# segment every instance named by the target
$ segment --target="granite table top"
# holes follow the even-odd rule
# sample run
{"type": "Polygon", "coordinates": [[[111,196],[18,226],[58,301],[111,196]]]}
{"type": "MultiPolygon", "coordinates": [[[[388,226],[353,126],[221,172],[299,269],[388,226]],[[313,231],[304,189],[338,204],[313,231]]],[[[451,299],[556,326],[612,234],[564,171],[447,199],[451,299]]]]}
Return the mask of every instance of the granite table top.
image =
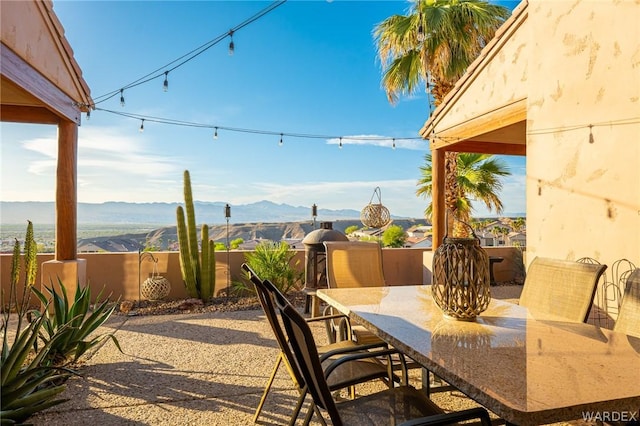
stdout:
{"type": "Polygon", "coordinates": [[[363,325],[408,356],[508,422],[516,424],[542,424],[583,418],[588,415],[637,417],[640,406],[640,339],[587,324],[576,324],[539,316],[516,304],[494,299],[485,311],[473,321],[460,321],[444,317],[432,298],[430,286],[382,287],[318,290],[318,297],[350,317],[352,322],[363,325]]]}

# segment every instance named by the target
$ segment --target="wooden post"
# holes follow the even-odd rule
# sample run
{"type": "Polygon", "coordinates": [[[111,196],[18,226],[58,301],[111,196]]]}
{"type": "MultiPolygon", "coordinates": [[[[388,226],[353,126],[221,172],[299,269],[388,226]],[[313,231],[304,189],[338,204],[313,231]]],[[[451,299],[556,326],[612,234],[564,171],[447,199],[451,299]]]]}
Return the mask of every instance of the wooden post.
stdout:
{"type": "Polygon", "coordinates": [[[56,180],[56,203],[55,260],[63,261],[70,260],[76,260],[77,256],[77,159],[78,127],[75,122],[67,121],[61,121],[58,126],[58,160],[56,180]]]}
{"type": "Polygon", "coordinates": [[[435,251],[442,243],[445,231],[445,213],[446,209],[445,202],[445,149],[433,149],[432,152],[432,250],[435,251]]]}

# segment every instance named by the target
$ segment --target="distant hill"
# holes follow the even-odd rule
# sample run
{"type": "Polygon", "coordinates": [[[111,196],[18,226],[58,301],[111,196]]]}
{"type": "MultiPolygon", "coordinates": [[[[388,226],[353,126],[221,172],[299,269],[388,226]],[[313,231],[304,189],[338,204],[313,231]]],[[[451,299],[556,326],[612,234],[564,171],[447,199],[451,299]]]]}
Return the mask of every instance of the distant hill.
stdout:
{"type": "MultiPolygon", "coordinates": [[[[137,223],[146,224],[175,224],[176,218],[176,207],[182,203],[141,203],[107,202],[98,204],[78,203],[78,224],[133,224],[137,223]]],[[[232,205],[230,223],[263,222],[290,222],[311,220],[311,207],[293,206],[286,204],[279,204],[268,201],[261,201],[256,203],[241,205],[232,205]]],[[[1,202],[0,203],[0,224],[23,224],[27,219],[40,224],[53,224],[55,220],[55,204],[51,202],[1,202]]],[[[224,215],[224,202],[201,202],[195,201],[197,221],[201,223],[216,224],[226,223],[224,215]]],[[[359,219],[360,211],[347,209],[342,210],[318,209],[317,221],[332,221],[340,219],[359,219]]]]}
{"type": "MultiPolygon", "coordinates": [[[[161,250],[177,250],[176,244],[178,240],[176,226],[166,226],[147,232],[85,238],[79,240],[78,245],[80,251],[136,251],[145,247],[145,245],[153,246],[161,250]]],[[[303,239],[305,235],[314,230],[312,222],[308,220],[303,222],[277,222],[238,223],[229,225],[229,241],[240,238],[246,241],[258,239],[264,239],[274,241],[279,241],[285,239],[303,239]]],[[[209,232],[210,239],[220,242],[225,243],[227,238],[227,225],[211,225],[209,232]]],[[[359,227],[363,226],[359,219],[332,221],[332,228],[344,233],[345,229],[354,225],[359,227]]],[[[414,225],[426,223],[423,219],[395,219],[392,223],[407,229],[414,225]]],[[[316,229],[320,227],[318,222],[316,229]]]]}

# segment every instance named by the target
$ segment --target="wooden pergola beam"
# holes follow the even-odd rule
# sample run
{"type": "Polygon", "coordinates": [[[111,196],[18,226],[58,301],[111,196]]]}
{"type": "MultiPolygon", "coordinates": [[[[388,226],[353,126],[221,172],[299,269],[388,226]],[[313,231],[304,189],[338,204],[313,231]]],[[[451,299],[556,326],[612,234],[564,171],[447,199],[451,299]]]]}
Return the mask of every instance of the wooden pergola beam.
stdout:
{"type": "Polygon", "coordinates": [[[0,119],[5,122],[28,123],[48,124],[57,125],[60,121],[60,117],[51,112],[49,109],[42,107],[11,105],[0,105],[0,119]]]}
{"type": "Polygon", "coordinates": [[[66,120],[71,121],[79,125],[81,120],[81,112],[75,101],[28,63],[16,54],[8,47],[2,43],[0,62],[2,78],[7,80],[37,99],[56,115],[66,120]]]}

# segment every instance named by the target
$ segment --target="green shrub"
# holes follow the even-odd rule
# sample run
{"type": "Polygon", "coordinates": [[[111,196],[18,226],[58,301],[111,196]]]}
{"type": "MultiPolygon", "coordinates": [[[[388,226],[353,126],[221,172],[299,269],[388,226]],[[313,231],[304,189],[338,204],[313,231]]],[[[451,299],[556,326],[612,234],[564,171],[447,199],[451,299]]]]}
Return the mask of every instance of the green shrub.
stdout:
{"type": "Polygon", "coordinates": [[[400,248],[403,247],[405,242],[407,238],[407,235],[402,227],[398,225],[392,225],[384,231],[382,236],[382,240],[384,247],[400,248]]]}
{"type": "MultiPolygon", "coordinates": [[[[50,362],[55,365],[64,365],[78,360],[85,352],[109,338],[114,342],[118,349],[122,352],[117,338],[112,334],[102,334],[94,336],[89,336],[110,317],[118,304],[112,303],[108,298],[101,302],[99,294],[95,306],[91,310],[91,291],[89,286],[81,287],[78,282],[73,303],[70,305],[66,290],[63,283],[58,279],[58,286],[62,292],[57,292],[53,284],[46,288],[52,298],[53,314],[49,313],[51,309],[45,309],[43,313],[35,311],[36,318],[43,319],[40,337],[44,343],[51,346],[48,357],[50,362]]],[[[34,288],[33,291],[44,305],[48,305],[47,297],[41,292],[34,288]]]]}
{"type": "MultiPolygon", "coordinates": [[[[291,290],[300,287],[302,283],[304,272],[299,270],[299,260],[292,264],[295,253],[286,242],[276,243],[270,242],[263,242],[256,246],[254,251],[245,254],[245,261],[256,273],[263,280],[268,279],[281,290],[280,291],[285,294],[291,290]]],[[[249,285],[249,276],[247,273],[245,282],[235,283],[236,289],[253,290],[253,285],[249,285]]]]}

